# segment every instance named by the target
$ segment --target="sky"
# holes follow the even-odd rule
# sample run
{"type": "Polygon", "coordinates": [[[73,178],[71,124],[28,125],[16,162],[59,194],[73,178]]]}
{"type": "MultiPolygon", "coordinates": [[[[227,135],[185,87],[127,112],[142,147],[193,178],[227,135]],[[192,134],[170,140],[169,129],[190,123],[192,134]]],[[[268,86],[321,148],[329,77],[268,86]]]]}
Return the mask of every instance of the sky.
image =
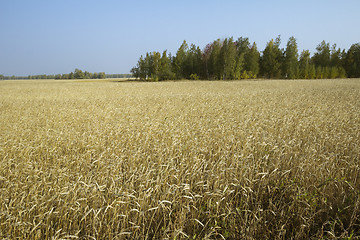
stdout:
{"type": "Polygon", "coordinates": [[[44,74],[68,73],[77,68],[91,72],[122,73],[129,73],[131,68],[135,66],[140,56],[147,52],[167,50],[175,55],[183,40],[196,45],[202,49],[209,43],[219,38],[234,37],[248,37],[251,42],[256,42],[259,51],[263,51],[268,41],[281,35],[282,43],[281,47],[285,48],[289,37],[294,36],[297,40],[299,52],[306,49],[314,54],[317,45],[323,40],[342,49],[348,50],[352,44],[360,42],[360,0],[352,0],[224,0],[220,1],[206,0],[127,0],[0,0],[0,74],[22,76],[44,74]]]}

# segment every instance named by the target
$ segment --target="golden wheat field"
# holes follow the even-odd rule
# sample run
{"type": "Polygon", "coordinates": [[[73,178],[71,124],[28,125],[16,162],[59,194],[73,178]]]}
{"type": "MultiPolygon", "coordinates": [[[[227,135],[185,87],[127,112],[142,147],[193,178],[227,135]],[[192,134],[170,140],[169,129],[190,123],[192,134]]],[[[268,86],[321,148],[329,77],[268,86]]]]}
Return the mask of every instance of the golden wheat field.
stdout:
{"type": "Polygon", "coordinates": [[[0,239],[360,239],[360,79],[343,80],[208,81],[147,83],[143,82],[75,81],[0,81],[0,239]]]}

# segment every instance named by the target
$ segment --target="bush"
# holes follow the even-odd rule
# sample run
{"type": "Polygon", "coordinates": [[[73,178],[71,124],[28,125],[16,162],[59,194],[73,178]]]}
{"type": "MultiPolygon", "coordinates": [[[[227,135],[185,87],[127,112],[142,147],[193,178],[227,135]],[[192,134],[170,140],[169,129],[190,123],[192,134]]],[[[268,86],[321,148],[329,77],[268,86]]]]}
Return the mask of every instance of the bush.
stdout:
{"type": "Polygon", "coordinates": [[[199,76],[196,74],[191,74],[190,77],[191,80],[199,80],[199,76]]]}

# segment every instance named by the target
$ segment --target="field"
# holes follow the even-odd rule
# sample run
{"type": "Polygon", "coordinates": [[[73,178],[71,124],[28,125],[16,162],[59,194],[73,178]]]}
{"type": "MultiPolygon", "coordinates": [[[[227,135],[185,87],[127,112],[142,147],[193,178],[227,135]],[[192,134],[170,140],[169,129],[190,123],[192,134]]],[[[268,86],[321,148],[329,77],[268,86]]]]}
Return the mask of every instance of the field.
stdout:
{"type": "Polygon", "coordinates": [[[148,83],[143,82],[41,81],[0,81],[0,239],[360,239],[360,79],[337,80],[208,81],[148,83]]]}

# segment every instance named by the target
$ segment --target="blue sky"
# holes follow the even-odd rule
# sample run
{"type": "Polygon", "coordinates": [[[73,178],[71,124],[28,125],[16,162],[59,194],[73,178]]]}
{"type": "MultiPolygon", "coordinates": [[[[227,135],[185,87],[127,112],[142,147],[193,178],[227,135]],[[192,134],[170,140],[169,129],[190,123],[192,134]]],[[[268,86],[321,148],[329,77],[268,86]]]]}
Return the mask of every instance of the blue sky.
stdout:
{"type": "Polygon", "coordinates": [[[281,35],[283,48],[289,37],[293,36],[297,39],[299,50],[308,49],[313,53],[317,45],[323,40],[346,50],[353,44],[360,42],[360,27],[360,0],[251,0],[224,0],[220,1],[204,0],[189,0],[175,1],[155,0],[151,1],[139,0],[120,1],[107,0],[0,0],[0,74],[9,75],[22,75],[68,73],[78,68],[92,72],[121,73],[128,73],[141,55],[151,51],[162,51],[166,49],[174,54],[183,41],[196,44],[202,48],[208,43],[218,38],[248,36],[251,42],[256,42],[260,51],[264,49],[268,41],[281,35]]]}

